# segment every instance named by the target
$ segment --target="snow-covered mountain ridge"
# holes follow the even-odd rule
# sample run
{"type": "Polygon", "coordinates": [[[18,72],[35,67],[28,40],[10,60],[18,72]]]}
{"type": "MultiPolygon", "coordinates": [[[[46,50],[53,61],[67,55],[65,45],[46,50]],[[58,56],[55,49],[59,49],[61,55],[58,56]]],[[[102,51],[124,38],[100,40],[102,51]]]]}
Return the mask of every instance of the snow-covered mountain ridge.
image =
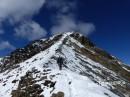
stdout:
{"type": "Polygon", "coordinates": [[[37,40],[31,43],[22,49],[18,49],[10,54],[10,55],[5,57],[1,59],[0,66],[0,97],[96,97],[94,96],[101,97],[130,97],[130,67],[125,65],[116,58],[112,56],[106,52],[98,48],[89,40],[82,35],[78,33],[69,32],[62,34],[56,35],[48,39],[37,40]],[[59,67],[56,60],[60,57],[64,57],[64,63],[61,71],[59,67]]]}

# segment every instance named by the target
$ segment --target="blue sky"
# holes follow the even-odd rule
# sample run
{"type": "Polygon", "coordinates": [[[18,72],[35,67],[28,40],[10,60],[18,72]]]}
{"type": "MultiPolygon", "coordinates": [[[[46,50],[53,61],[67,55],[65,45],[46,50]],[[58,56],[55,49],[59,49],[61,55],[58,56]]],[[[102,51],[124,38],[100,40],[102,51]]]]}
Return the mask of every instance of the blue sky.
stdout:
{"type": "Polygon", "coordinates": [[[56,32],[73,31],[79,31],[83,34],[90,38],[97,46],[103,49],[116,56],[124,62],[128,64],[130,64],[130,59],[129,61],[130,55],[130,1],[128,0],[1,0],[0,3],[0,56],[2,56],[6,55],[10,52],[17,48],[23,47],[31,41],[36,39],[48,37],[56,33],[56,32]]]}

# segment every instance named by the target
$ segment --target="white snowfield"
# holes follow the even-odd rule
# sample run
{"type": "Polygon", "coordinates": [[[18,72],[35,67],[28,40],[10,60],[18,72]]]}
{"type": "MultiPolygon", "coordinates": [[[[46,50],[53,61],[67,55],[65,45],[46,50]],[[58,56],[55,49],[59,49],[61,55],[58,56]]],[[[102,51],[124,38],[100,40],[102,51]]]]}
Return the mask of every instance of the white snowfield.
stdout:
{"type": "Polygon", "coordinates": [[[129,72],[130,72],[130,70],[129,70],[125,67],[121,67],[124,69],[129,72]]]}
{"type": "MultiPolygon", "coordinates": [[[[96,68],[93,68],[93,66],[99,67],[107,70],[107,69],[101,65],[84,56],[77,53],[73,50],[73,47],[68,47],[70,46],[64,45],[62,47],[62,54],[56,51],[62,44],[63,40],[71,33],[67,33],[66,35],[65,33],[61,40],[57,42],[49,48],[44,51],[43,51],[29,59],[24,62],[20,63],[20,67],[17,68],[10,71],[11,72],[6,71],[6,72],[0,74],[0,97],[12,97],[11,92],[13,91],[11,90],[16,90],[18,87],[19,82],[13,83],[11,82],[14,80],[20,80],[22,76],[24,76],[25,75],[27,71],[31,71],[34,68],[40,71],[39,76],[39,77],[37,78],[38,75],[34,74],[33,75],[34,78],[36,78],[36,81],[40,77],[42,77],[43,70],[47,69],[51,69],[51,71],[48,71],[47,78],[49,80],[53,80],[51,81],[56,82],[55,87],[55,89],[49,88],[40,83],[44,82],[42,81],[37,81],[37,84],[40,84],[43,89],[44,87],[44,91],[41,94],[45,95],[43,96],[46,97],[52,97],[50,96],[54,93],[60,92],[58,91],[64,92],[65,96],[63,97],[120,97],[110,91],[109,89],[109,85],[106,85],[106,87],[102,87],[104,86],[98,84],[93,81],[88,77],[80,74],[82,72],[86,72],[93,76],[95,79],[96,80],[100,81],[103,79],[101,79],[91,72],[87,71],[85,67],[83,66],[85,65],[94,70],[98,72],[102,72],[96,68]],[[65,57],[66,66],[60,71],[56,61],[51,57],[59,57],[57,56],[61,55],[65,57]],[[81,59],[85,61],[86,62],[82,62],[82,66],[80,63],[81,63],[81,59]],[[52,75],[54,75],[56,76],[52,78],[52,75]],[[48,67],[46,68],[42,68],[46,66],[48,67]]],[[[75,43],[80,47],[84,47],[79,42],[71,38],[70,38],[68,42],[71,41],[75,43]]],[[[108,70],[113,76],[117,76],[113,72],[108,70]]]]}
{"type": "Polygon", "coordinates": [[[1,63],[2,57],[1,59],[0,57],[0,65],[1,63]]]}

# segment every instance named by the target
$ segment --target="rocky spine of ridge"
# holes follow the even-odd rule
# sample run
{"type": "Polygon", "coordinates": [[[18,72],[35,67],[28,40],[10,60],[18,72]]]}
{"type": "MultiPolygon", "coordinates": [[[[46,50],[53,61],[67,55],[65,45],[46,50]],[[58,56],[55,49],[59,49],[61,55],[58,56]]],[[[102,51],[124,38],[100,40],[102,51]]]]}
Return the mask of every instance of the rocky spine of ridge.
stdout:
{"type": "MultiPolygon", "coordinates": [[[[34,68],[31,68],[33,69],[27,71],[19,80],[15,79],[11,82],[15,84],[19,82],[17,89],[16,89],[12,91],[12,95],[11,97],[45,97],[41,93],[45,91],[46,89],[50,88],[53,90],[49,92],[53,92],[55,90],[57,81],[53,81],[53,79],[57,76],[61,75],[62,77],[62,74],[58,73],[49,75],[53,69],[51,70],[48,65],[49,64],[56,64],[55,62],[57,58],[56,54],[66,57],[65,60],[65,68],[74,72],[78,72],[80,74],[89,78],[94,82],[100,85],[100,80],[111,81],[109,82],[116,81],[124,81],[128,84],[122,85],[122,86],[118,84],[116,85],[108,85],[109,90],[116,94],[120,97],[130,97],[128,96],[124,96],[124,94],[126,94],[130,95],[130,71],[129,73],[130,67],[126,65],[125,65],[120,61],[116,58],[110,55],[110,54],[103,50],[99,48],[89,40],[89,39],[78,33],[70,33],[66,35],[67,36],[63,38],[64,34],[66,34],[67,33],[61,34],[60,34],[53,37],[49,39],[43,40],[38,40],[31,43],[24,48],[20,49],[18,49],[10,54],[10,55],[1,59],[0,66],[0,72],[8,76],[3,85],[6,87],[6,85],[8,81],[12,76],[13,75],[7,75],[11,72],[16,70],[18,73],[16,77],[20,75],[19,71],[20,72],[24,72],[24,67],[20,67],[21,63],[24,62],[23,66],[29,65],[35,63],[34,65],[35,67],[35,64],[38,65],[37,61],[43,61],[46,59],[42,60],[43,55],[38,58],[31,58],[38,54],[45,51],[46,55],[52,51],[49,52],[47,49],[51,48],[53,46],[58,42],[62,42],[58,45],[60,46],[56,49],[51,49],[56,51],[55,52],[50,58],[47,57],[49,61],[43,62],[42,65],[43,65],[42,69],[38,70],[34,68]],[[69,51],[70,50],[71,52],[71,48],[74,54],[75,52],[75,56],[72,60],[67,57],[67,54],[65,54],[65,51],[69,51]],[[87,58],[89,58],[94,61],[94,62],[90,61],[90,62],[86,59],[87,58]],[[26,60],[30,59],[34,59],[30,62],[26,61],[26,60]],[[98,65],[97,63],[101,64],[104,67],[98,66],[98,65]],[[74,66],[70,66],[71,61],[74,66]],[[97,65],[92,65],[94,64],[95,61],[97,65]],[[39,85],[38,82],[42,82],[39,85]],[[86,58],[82,58],[85,56],[86,58]],[[74,63],[74,61],[76,62],[78,63],[74,63]]],[[[59,91],[56,93],[52,93],[52,97],[64,97],[64,92],[66,91],[59,91]]],[[[109,97],[114,97],[107,93],[104,94],[108,96],[109,97]]],[[[69,81],[68,84],[72,83],[73,82],[69,81]]]]}
{"type": "Polygon", "coordinates": [[[9,69],[13,69],[18,67],[20,65],[17,65],[17,64],[22,62],[41,52],[42,51],[46,50],[48,48],[54,44],[56,42],[63,36],[61,35],[57,35],[57,36],[51,39],[41,40],[43,39],[34,41],[23,48],[16,49],[16,50],[12,52],[7,56],[1,59],[0,68],[0,72],[3,72],[9,69]]]}

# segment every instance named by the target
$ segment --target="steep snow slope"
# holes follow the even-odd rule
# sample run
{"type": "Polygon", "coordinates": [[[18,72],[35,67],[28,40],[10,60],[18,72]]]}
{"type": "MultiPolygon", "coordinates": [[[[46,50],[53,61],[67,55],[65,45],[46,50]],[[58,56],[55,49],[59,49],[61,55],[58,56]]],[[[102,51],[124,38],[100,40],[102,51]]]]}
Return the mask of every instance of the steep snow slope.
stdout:
{"type": "Polygon", "coordinates": [[[1,63],[2,57],[1,59],[0,57],[0,65],[1,63]]]}
{"type": "MultiPolygon", "coordinates": [[[[116,85],[112,85],[111,81],[124,81],[124,79],[117,75],[117,73],[107,68],[99,63],[94,61],[81,53],[80,48],[85,48],[85,46],[83,45],[78,41],[69,35],[73,34],[71,33],[66,33],[61,36],[60,40],[59,40],[49,47],[28,59],[20,63],[16,64],[17,68],[12,68],[0,73],[0,97],[96,97],[129,97],[128,91],[127,93],[125,90],[123,94],[122,91],[121,91],[117,89],[116,85]],[[63,57],[64,59],[64,63],[63,68],[60,72],[57,62],[58,57],[63,57]]],[[[88,49],[91,53],[95,54],[94,50],[88,49]]],[[[53,37],[49,39],[52,39],[56,36],[53,37]]],[[[115,82],[115,84],[119,84],[117,83],[115,82]]]]}

